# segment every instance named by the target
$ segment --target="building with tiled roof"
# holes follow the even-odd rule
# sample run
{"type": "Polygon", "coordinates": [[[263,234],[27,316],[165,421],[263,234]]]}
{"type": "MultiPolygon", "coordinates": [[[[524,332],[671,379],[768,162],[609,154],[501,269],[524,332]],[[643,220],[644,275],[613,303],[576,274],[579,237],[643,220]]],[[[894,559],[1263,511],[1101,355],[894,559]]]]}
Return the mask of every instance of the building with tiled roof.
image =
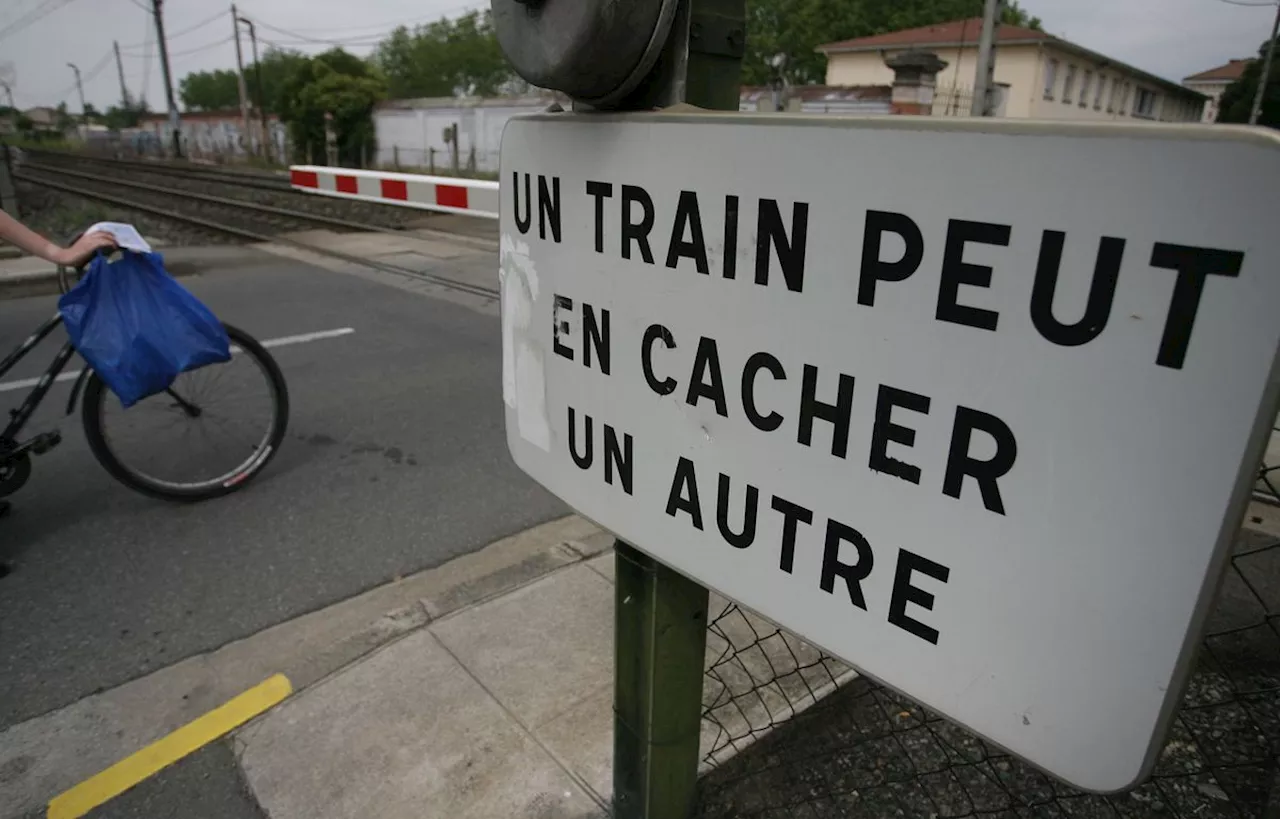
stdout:
{"type": "Polygon", "coordinates": [[[1208,96],[1208,100],[1204,108],[1203,117],[1204,122],[1216,122],[1221,95],[1230,84],[1241,77],[1245,69],[1250,63],[1252,59],[1231,59],[1226,64],[1183,78],[1183,85],[1208,96]]]}
{"type": "MultiPolygon", "coordinates": [[[[1086,120],[1114,120],[1131,119],[1176,122],[1199,122],[1207,97],[1196,91],[1047,33],[1019,26],[999,25],[996,34],[995,80],[1000,94],[997,115],[1020,118],[1086,120]]],[[[888,85],[894,80],[885,60],[910,49],[933,51],[949,65],[937,76],[937,94],[941,100],[964,100],[971,92],[976,70],[981,19],[977,17],[820,45],[818,49],[828,59],[826,84],[832,86],[888,85]]],[[[949,110],[940,112],[935,104],[934,113],[968,113],[965,105],[949,105],[949,110]]]]}

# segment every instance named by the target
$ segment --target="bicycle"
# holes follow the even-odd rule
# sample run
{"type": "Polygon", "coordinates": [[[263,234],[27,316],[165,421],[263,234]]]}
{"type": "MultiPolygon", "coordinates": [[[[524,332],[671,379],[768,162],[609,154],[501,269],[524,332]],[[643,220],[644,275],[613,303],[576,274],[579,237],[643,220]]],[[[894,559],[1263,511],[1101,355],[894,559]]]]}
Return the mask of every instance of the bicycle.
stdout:
{"type": "MultiPolygon", "coordinates": [[[[165,392],[145,398],[125,411],[102,379],[87,365],[77,374],[60,375],[76,352],[71,341],[66,342],[18,408],[9,410],[10,419],[0,435],[0,499],[12,494],[28,482],[32,471],[32,456],[44,455],[63,440],[57,428],[20,442],[19,436],[57,380],[74,380],[64,415],[70,416],[80,401],[82,423],[92,454],[111,476],[132,489],[152,497],[174,501],[199,501],[222,496],[240,489],[265,468],[279,449],[288,424],[289,402],[287,386],[278,364],[261,344],[242,329],[223,323],[232,345],[231,360],[182,373],[165,392]],[[143,468],[137,461],[148,449],[179,470],[192,464],[183,451],[165,444],[160,434],[180,427],[180,443],[191,443],[193,430],[206,442],[211,431],[228,429],[225,418],[215,410],[229,403],[236,409],[249,405],[247,399],[228,400],[232,390],[239,386],[265,386],[264,415],[247,438],[236,438],[232,461],[197,478],[178,477],[173,469],[143,468]],[[129,422],[158,416],[164,423],[159,428],[136,436],[123,433],[114,420],[116,410],[129,422]],[[247,360],[257,367],[243,374],[234,366],[247,360]]],[[[0,363],[0,379],[63,322],[56,312],[0,363]]],[[[84,269],[57,268],[58,289],[65,294],[75,285],[84,269]]]]}

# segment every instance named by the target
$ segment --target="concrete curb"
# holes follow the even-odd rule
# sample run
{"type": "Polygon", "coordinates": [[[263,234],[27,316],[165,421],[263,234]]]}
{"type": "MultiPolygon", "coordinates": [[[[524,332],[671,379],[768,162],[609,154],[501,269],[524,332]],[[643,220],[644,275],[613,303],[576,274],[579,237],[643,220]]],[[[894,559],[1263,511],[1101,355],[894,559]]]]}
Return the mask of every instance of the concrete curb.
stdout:
{"type": "Polygon", "coordinates": [[[54,796],[210,710],[275,673],[288,675],[299,697],[308,688],[350,666],[376,650],[418,630],[434,620],[517,589],[563,567],[580,563],[612,546],[612,537],[574,515],[527,529],[439,566],[402,578],[317,611],[311,612],[54,711],[12,726],[0,733],[0,818],[18,817],[42,807],[54,796]]]}
{"type": "MultiPolygon", "coordinates": [[[[8,274],[0,273],[0,301],[60,294],[56,270],[43,271],[8,274]]],[[[200,274],[206,268],[194,263],[180,261],[166,264],[166,270],[177,279],[200,274]]]]}

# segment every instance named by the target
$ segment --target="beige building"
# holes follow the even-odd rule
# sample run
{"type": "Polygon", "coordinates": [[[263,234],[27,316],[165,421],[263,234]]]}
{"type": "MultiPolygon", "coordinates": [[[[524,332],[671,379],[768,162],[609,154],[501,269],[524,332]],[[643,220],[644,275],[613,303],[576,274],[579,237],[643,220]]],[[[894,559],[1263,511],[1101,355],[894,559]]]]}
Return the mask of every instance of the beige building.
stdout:
{"type": "Polygon", "coordinates": [[[1203,122],[1216,122],[1221,96],[1228,86],[1240,77],[1251,61],[1250,59],[1232,59],[1227,64],[1184,78],[1183,85],[1208,97],[1203,113],[1203,122]]]}
{"type": "MultiPolygon", "coordinates": [[[[1147,120],[1173,122],[1200,122],[1206,99],[1205,95],[1040,31],[1003,24],[997,28],[995,80],[1002,94],[996,115],[1017,118],[1089,120],[1147,120]]],[[[934,114],[967,115],[975,76],[981,20],[977,17],[818,46],[828,59],[826,82],[828,86],[886,85],[893,83],[893,73],[885,64],[886,59],[913,48],[934,52],[949,65],[938,75],[934,114]]]]}

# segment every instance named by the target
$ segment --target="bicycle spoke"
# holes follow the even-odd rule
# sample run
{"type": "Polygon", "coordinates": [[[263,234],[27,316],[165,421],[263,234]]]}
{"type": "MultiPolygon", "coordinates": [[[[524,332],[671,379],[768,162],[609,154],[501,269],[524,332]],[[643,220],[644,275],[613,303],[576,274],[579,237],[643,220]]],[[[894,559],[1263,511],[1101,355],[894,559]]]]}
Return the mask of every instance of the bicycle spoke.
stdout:
{"type": "Polygon", "coordinates": [[[117,402],[104,400],[101,382],[96,382],[93,416],[86,404],[86,419],[97,419],[86,427],[96,453],[122,480],[148,492],[167,497],[210,497],[236,488],[245,476],[263,467],[280,440],[288,416],[287,393],[269,354],[252,344],[243,344],[243,334],[228,328],[238,352],[229,360],[180,373],[168,390],[126,410],[117,402]]]}

